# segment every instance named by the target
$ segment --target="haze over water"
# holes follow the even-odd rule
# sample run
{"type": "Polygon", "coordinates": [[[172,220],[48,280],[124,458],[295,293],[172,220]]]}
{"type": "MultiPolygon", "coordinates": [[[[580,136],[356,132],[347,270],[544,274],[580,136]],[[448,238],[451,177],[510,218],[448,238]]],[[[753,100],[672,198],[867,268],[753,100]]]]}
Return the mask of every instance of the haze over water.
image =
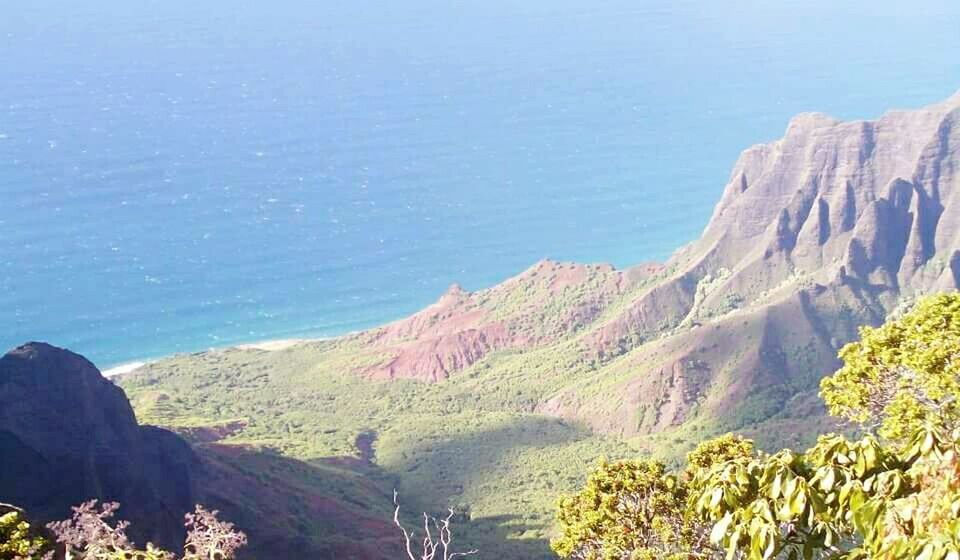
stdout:
{"type": "Polygon", "coordinates": [[[37,0],[4,4],[0,21],[0,345],[3,350],[29,340],[45,340],[83,353],[101,365],[268,338],[334,335],[396,319],[433,301],[454,281],[472,290],[490,286],[545,258],[626,265],[665,258],[701,232],[742,148],[781,136],[791,115],[812,109],[844,118],[873,118],[889,108],[921,106],[947,97],[960,87],[960,2],[827,1],[749,2],[498,0],[199,2],[186,0],[57,2],[37,0]]]}

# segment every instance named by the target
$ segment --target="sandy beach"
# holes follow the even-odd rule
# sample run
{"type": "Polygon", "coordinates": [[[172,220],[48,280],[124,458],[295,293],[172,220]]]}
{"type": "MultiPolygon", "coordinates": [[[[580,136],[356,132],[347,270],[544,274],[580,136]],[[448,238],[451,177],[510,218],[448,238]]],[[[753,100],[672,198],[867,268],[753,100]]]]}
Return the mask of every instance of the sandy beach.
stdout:
{"type": "MultiPolygon", "coordinates": [[[[271,352],[278,351],[293,347],[301,344],[328,340],[332,337],[320,337],[318,338],[299,338],[266,340],[251,343],[239,344],[223,347],[216,347],[210,348],[206,351],[228,350],[232,349],[249,350],[258,350],[271,352]]],[[[140,360],[114,366],[106,369],[101,372],[104,377],[112,377],[133,372],[153,362],[163,359],[163,358],[148,360],[140,360]]]]}
{"type": "Polygon", "coordinates": [[[129,373],[147,365],[148,362],[140,361],[136,361],[106,369],[101,372],[104,377],[110,377],[129,373]]]}
{"type": "Polygon", "coordinates": [[[252,349],[268,351],[277,351],[286,349],[303,343],[320,341],[326,339],[322,338],[311,339],[307,338],[290,339],[268,340],[259,342],[231,346],[234,348],[247,350],[252,349]]]}

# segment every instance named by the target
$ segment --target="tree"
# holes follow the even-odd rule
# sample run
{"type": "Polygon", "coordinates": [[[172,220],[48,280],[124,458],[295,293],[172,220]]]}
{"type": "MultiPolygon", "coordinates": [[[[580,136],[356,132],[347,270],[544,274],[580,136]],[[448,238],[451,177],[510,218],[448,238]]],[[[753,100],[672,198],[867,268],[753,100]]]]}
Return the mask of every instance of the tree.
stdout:
{"type": "Polygon", "coordinates": [[[708,469],[715,463],[750,455],[754,449],[751,441],[729,434],[703,443],[688,455],[688,469],[680,475],[667,472],[663,463],[649,460],[635,460],[614,462],[600,461],[581,492],[560,498],[557,516],[562,534],[551,542],[552,549],[562,557],[580,560],[638,560],[669,559],[682,560],[708,556],[710,551],[707,540],[708,528],[699,518],[691,515],[690,496],[699,490],[704,481],[696,475],[702,469],[708,469]]]}
{"type": "Polygon", "coordinates": [[[710,542],[727,550],[728,558],[740,557],[758,560],[773,558],[806,559],[818,557],[850,560],[916,558],[920,560],[959,560],[960,552],[960,429],[948,434],[935,427],[919,430],[906,447],[884,446],[871,434],[853,442],[836,435],[822,436],[815,447],[801,455],[788,451],[720,465],[712,470],[696,505],[696,514],[714,523],[710,542]]]}
{"type": "Polygon", "coordinates": [[[760,455],[719,464],[706,473],[703,489],[695,503],[695,513],[713,524],[710,541],[727,551],[727,558],[744,557],[754,560],[782,557],[807,559],[822,556],[842,557],[853,548],[847,545],[855,540],[855,530],[862,524],[861,507],[869,500],[881,501],[895,497],[908,486],[901,461],[886,450],[872,435],[851,443],[841,436],[827,435],[820,438],[815,446],[802,455],[786,449],[770,456],[760,455]]]}
{"type": "Polygon", "coordinates": [[[677,478],[655,463],[641,461],[601,464],[580,494],[562,499],[559,514],[562,535],[553,545],[562,556],[580,559],[685,558],[720,556],[753,560],[828,558],[838,560],[895,559],[960,560],[960,293],[922,298],[911,312],[876,329],[862,328],[860,340],[841,349],[843,368],[822,382],[822,395],[831,413],[861,425],[864,436],[852,441],[836,433],[821,436],[814,447],[801,454],[787,449],[774,454],[754,453],[748,442],[730,436],[705,443],[688,456],[688,468],[677,478]],[[644,505],[636,509],[622,506],[633,499],[644,505]]]}
{"type": "Polygon", "coordinates": [[[922,298],[909,313],[878,328],[865,327],[860,329],[861,339],[842,348],[840,356],[845,365],[832,376],[821,382],[821,394],[831,414],[850,420],[878,433],[886,439],[901,443],[929,423],[936,423],[949,430],[957,427],[960,420],[960,295],[951,292],[922,298]]]}

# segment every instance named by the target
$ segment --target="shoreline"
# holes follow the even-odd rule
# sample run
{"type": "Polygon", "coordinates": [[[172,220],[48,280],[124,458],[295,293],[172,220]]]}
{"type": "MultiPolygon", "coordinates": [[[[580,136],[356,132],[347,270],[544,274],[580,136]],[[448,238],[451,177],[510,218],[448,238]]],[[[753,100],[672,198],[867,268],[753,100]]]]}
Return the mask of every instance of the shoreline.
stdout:
{"type": "MultiPolygon", "coordinates": [[[[112,365],[102,369],[97,366],[103,377],[110,378],[125,375],[157,362],[177,356],[235,349],[240,350],[258,350],[270,352],[283,350],[303,344],[333,340],[352,336],[364,332],[382,327],[412,316],[408,315],[387,320],[365,328],[355,329],[341,334],[315,337],[300,337],[258,340],[251,342],[242,342],[196,350],[186,350],[149,358],[140,358],[112,365]]],[[[567,264],[588,266],[595,265],[609,266],[624,274],[628,274],[633,270],[652,266],[663,266],[658,261],[644,260],[639,263],[625,266],[618,266],[606,261],[598,261],[589,263],[569,260],[560,260],[547,257],[539,259],[533,264],[517,273],[488,286],[480,288],[470,293],[492,289],[526,273],[544,262],[563,265],[567,264]]],[[[674,250],[674,255],[689,244],[687,243],[674,250]]],[[[415,314],[434,304],[432,303],[411,314],[415,314]]]]}
{"type": "MultiPolygon", "coordinates": [[[[341,334],[329,336],[268,339],[230,344],[223,346],[214,346],[199,350],[177,352],[151,358],[143,358],[117,364],[100,370],[103,377],[112,378],[128,374],[154,363],[177,356],[227,350],[257,350],[269,352],[280,351],[303,344],[327,341],[353,336],[366,331],[376,329],[404,319],[411,315],[404,317],[396,318],[365,328],[352,330],[341,334]]],[[[597,265],[606,265],[624,274],[628,274],[633,270],[653,266],[663,267],[661,262],[646,260],[636,264],[621,267],[605,261],[586,263],[548,258],[542,258],[523,270],[492,285],[476,290],[477,292],[494,288],[519,276],[545,262],[563,265],[567,264],[588,266],[597,265]]],[[[689,244],[689,243],[676,248],[674,255],[689,244]]],[[[417,313],[423,309],[413,312],[417,313]]]]}
{"type": "MultiPolygon", "coordinates": [[[[248,343],[242,343],[219,347],[212,347],[198,352],[222,351],[235,349],[240,350],[259,350],[269,352],[280,351],[303,344],[332,340],[340,337],[316,337],[310,338],[267,339],[248,343]]],[[[178,355],[177,353],[150,359],[136,360],[112,366],[101,371],[102,377],[111,378],[131,373],[156,362],[178,355]]]]}

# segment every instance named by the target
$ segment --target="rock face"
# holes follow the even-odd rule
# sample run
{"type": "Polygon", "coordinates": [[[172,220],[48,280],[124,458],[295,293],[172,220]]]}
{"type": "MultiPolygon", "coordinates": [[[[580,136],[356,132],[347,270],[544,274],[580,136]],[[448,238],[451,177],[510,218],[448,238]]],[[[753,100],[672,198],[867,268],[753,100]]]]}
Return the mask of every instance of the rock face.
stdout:
{"type": "Polygon", "coordinates": [[[735,270],[729,285],[738,287],[753,284],[768,290],[787,273],[808,273],[825,282],[840,279],[841,267],[852,280],[880,289],[911,292],[954,288],[958,278],[954,263],[960,247],[960,93],[945,102],[921,110],[891,112],[877,120],[842,123],[818,114],[800,115],[791,121],[783,140],[747,149],[734,167],[732,177],[701,240],[688,250],[688,258],[735,270]],[[751,271],[762,266],[783,270],[758,283],[751,271]]]}
{"type": "Polygon", "coordinates": [[[119,516],[132,522],[131,535],[139,542],[151,541],[166,546],[177,547],[183,543],[183,514],[193,508],[194,480],[192,473],[198,461],[190,447],[176,435],[158,428],[138,425],[132,409],[122,390],[104,378],[91,363],[79,355],[42,343],[28,343],[0,358],[0,462],[0,496],[5,501],[20,505],[33,515],[45,519],[61,519],[69,516],[71,506],[92,498],[122,503],[119,516]]]}
{"type": "Polygon", "coordinates": [[[921,110],[891,112],[875,121],[841,122],[821,114],[805,114],[792,119],[782,140],[746,149],[737,162],[721,199],[700,240],[680,250],[666,265],[668,274],[626,305],[625,310],[612,320],[589,328],[582,347],[610,364],[600,368],[601,375],[623,379],[598,394],[577,383],[540,406],[543,412],[586,419],[601,430],[630,434],[660,431],[695,418],[718,419],[733,429],[779,415],[790,398],[815,391],[819,378],[837,368],[836,348],[855,337],[858,324],[880,324],[891,311],[920,294],[960,288],[960,93],[944,102],[921,110]]]}

